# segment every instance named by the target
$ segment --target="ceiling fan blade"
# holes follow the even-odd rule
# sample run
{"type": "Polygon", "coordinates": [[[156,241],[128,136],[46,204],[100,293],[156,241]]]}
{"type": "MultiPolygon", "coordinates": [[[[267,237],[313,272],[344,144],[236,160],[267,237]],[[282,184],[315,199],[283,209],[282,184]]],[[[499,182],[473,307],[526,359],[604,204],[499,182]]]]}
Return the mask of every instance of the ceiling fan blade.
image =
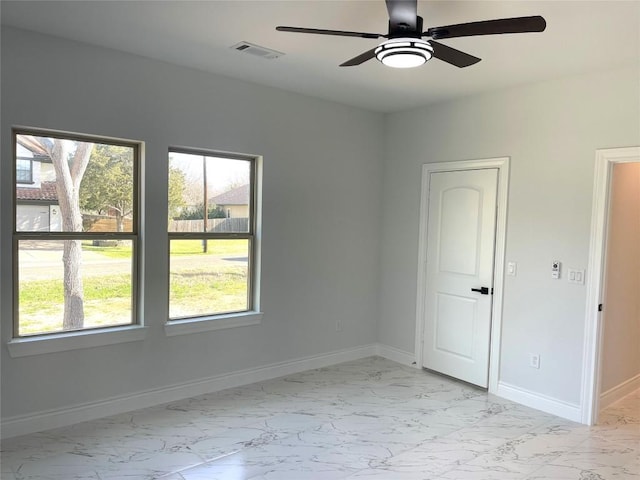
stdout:
{"type": "Polygon", "coordinates": [[[297,27],[277,26],[276,31],[299,33],[327,35],[340,36],[355,37],[376,39],[379,38],[384,37],[384,35],[375,33],[371,33],[346,31],[319,29],[297,27]]]}
{"type": "Polygon", "coordinates": [[[417,27],[417,0],[385,0],[389,16],[390,31],[394,31],[400,29],[409,29],[415,31],[417,27]]]}
{"type": "Polygon", "coordinates": [[[340,67],[355,66],[359,65],[375,57],[375,51],[377,47],[374,48],[363,53],[341,64],[340,67]]]}
{"type": "Polygon", "coordinates": [[[533,32],[541,32],[545,30],[546,26],[546,20],[541,16],[530,16],[528,17],[521,17],[483,21],[429,28],[423,35],[436,39],[484,35],[533,32]]]}
{"type": "Polygon", "coordinates": [[[430,40],[429,43],[433,48],[434,52],[434,57],[445,62],[458,67],[461,68],[467,67],[479,62],[481,59],[461,51],[440,43],[430,40]]]}

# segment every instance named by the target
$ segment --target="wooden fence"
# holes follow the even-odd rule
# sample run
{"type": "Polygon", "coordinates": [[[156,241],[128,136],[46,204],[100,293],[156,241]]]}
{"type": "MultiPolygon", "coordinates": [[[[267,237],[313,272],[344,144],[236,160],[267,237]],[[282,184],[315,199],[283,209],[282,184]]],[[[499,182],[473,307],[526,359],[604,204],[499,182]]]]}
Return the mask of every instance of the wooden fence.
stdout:
{"type": "MultiPolygon", "coordinates": [[[[248,218],[216,218],[216,219],[207,219],[207,231],[212,232],[248,232],[249,220],[248,218]]],[[[172,232],[204,232],[204,220],[170,220],[169,231],[172,232]]]]}
{"type": "MultiPolygon", "coordinates": [[[[212,232],[248,232],[249,218],[218,218],[207,220],[207,231],[212,232]]],[[[90,215],[83,215],[84,230],[90,232],[116,232],[116,221],[115,217],[106,216],[90,215]]],[[[169,227],[169,231],[174,232],[204,232],[204,220],[171,220],[169,227]]],[[[128,218],[124,218],[124,232],[132,232],[132,221],[128,218]]]]}
{"type": "MultiPolygon", "coordinates": [[[[112,216],[107,216],[91,215],[83,214],[83,226],[85,231],[92,232],[117,232],[117,227],[116,218],[112,216]]],[[[125,218],[123,226],[125,232],[132,232],[132,220],[129,218],[125,218]]]]}

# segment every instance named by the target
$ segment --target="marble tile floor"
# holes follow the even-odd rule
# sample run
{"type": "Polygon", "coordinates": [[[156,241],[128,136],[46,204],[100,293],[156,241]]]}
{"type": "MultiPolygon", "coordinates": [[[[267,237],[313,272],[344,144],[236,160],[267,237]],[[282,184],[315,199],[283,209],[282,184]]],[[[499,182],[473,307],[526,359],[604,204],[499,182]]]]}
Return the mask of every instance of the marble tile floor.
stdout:
{"type": "Polygon", "coordinates": [[[491,480],[495,479],[612,480],[640,479],[640,390],[603,412],[600,426],[590,428],[504,400],[468,385],[376,357],[372,357],[106,418],[7,440],[2,443],[1,480],[119,480],[148,479],[177,480],[427,480],[491,480]]]}

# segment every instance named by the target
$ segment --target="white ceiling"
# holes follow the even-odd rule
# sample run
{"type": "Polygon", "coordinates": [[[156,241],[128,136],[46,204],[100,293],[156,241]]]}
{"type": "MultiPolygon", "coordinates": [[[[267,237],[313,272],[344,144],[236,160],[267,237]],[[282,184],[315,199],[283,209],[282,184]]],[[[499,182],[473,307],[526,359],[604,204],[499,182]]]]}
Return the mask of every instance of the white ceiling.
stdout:
{"type": "Polygon", "coordinates": [[[373,59],[357,67],[337,67],[340,63],[375,46],[378,40],[275,32],[275,26],[280,25],[386,33],[388,18],[384,0],[222,1],[3,1],[0,10],[3,25],[9,25],[115,49],[198,69],[378,111],[398,111],[449,99],[521,84],[628,65],[638,65],[640,61],[640,1],[418,1],[418,12],[424,19],[424,28],[472,21],[542,14],[547,22],[546,32],[449,39],[440,41],[483,59],[480,63],[462,70],[434,59],[420,68],[405,70],[390,69],[373,59]],[[240,41],[246,41],[283,52],[285,56],[269,61],[228,48],[240,41]]]}

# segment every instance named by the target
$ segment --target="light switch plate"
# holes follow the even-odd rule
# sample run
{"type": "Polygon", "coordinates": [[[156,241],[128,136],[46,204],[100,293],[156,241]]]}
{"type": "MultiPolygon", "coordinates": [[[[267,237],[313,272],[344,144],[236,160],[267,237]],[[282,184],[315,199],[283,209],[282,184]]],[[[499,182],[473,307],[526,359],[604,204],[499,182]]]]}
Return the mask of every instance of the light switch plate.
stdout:
{"type": "Polygon", "coordinates": [[[569,283],[575,284],[584,285],[585,281],[585,270],[583,269],[567,268],[567,278],[569,283]]]}

